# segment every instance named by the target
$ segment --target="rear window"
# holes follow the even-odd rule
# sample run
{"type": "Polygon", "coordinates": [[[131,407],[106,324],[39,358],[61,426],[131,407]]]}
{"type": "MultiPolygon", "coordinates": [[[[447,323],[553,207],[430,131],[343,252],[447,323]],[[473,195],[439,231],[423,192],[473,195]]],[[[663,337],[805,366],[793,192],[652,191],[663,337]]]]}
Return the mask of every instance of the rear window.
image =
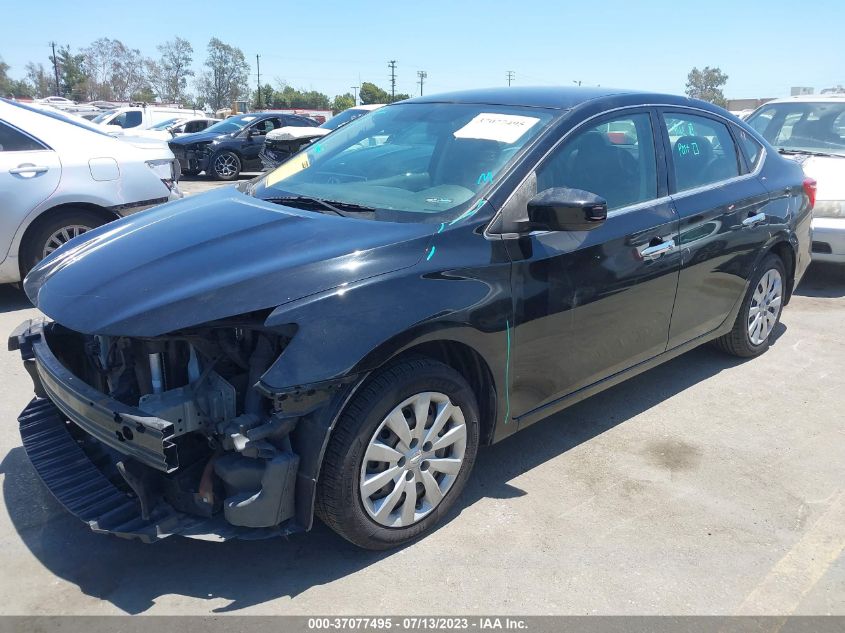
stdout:
{"type": "Polygon", "coordinates": [[[811,102],[800,101],[769,104],[762,107],[748,119],[748,123],[775,147],[786,150],[821,152],[845,156],[845,98],[841,101],[811,102]]]}

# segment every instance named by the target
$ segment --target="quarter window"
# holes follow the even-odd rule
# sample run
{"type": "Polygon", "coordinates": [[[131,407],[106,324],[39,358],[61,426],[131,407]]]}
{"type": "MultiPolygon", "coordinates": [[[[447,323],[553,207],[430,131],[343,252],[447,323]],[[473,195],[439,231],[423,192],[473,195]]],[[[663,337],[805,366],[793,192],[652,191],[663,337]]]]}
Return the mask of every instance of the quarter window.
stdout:
{"type": "Polygon", "coordinates": [[[0,122],[0,152],[27,151],[33,151],[45,149],[44,146],[28,136],[4,123],[0,122]]]}
{"type": "Polygon", "coordinates": [[[759,162],[762,155],[762,145],[742,128],[734,127],[735,138],[738,140],[746,159],[750,171],[754,170],[759,162]]]}
{"type": "Polygon", "coordinates": [[[612,119],[578,132],[553,152],[537,171],[538,192],[555,187],[566,187],[588,191],[604,198],[610,210],[657,198],[656,161],[650,117],[645,113],[636,113],[612,119]]]}
{"type": "Polygon", "coordinates": [[[726,125],[713,119],[687,114],[668,113],[664,117],[664,122],[667,128],[672,149],[672,160],[676,191],[684,191],[734,177],[739,175],[739,168],[737,151],[726,125]]]}

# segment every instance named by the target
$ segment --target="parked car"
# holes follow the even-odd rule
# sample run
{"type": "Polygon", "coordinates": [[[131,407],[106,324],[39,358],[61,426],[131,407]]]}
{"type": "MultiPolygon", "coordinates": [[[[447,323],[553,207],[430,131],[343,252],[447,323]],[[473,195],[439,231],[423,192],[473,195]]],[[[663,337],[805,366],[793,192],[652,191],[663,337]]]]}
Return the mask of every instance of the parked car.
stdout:
{"type": "Polygon", "coordinates": [[[350,108],[336,115],[324,123],[312,128],[296,127],[284,127],[271,131],[266,135],[263,147],[259,155],[263,170],[272,169],[310,143],[349,122],[383,106],[385,104],[368,104],[350,108]]]}
{"type": "Polygon", "coordinates": [[[153,141],[130,143],[119,141],[83,120],[48,108],[36,107],[2,99],[0,103],[0,206],[3,210],[0,220],[0,283],[16,282],[41,259],[69,240],[105,223],[147,207],[181,197],[178,185],[178,166],[165,143],[153,141]]]}
{"type": "Polygon", "coordinates": [[[76,105],[75,101],[59,96],[50,96],[35,100],[38,103],[42,103],[50,105],[61,108],[62,107],[67,107],[76,105]]]}
{"type": "Polygon", "coordinates": [[[127,106],[104,111],[91,121],[102,126],[106,126],[108,132],[117,135],[133,133],[139,130],[147,129],[163,121],[177,117],[204,116],[201,110],[186,109],[169,107],[145,106],[127,106]],[[132,130],[126,133],[125,130],[132,130]]]}
{"type": "Polygon", "coordinates": [[[219,119],[202,116],[183,117],[170,118],[158,123],[147,129],[128,132],[134,137],[151,138],[165,141],[169,141],[173,138],[204,131],[210,126],[220,121],[219,119]]]}
{"type": "Polygon", "coordinates": [[[242,171],[261,170],[260,153],[267,133],[284,126],[293,127],[317,127],[317,122],[305,117],[268,111],[268,112],[234,115],[209,127],[203,132],[183,136],[170,142],[170,147],[176,157],[180,162],[183,173],[194,175],[204,172],[209,176],[218,180],[236,180],[242,171]]]}
{"type": "Polygon", "coordinates": [[[768,349],[784,306],[808,265],[813,182],[750,127],[712,104],[680,97],[603,89],[511,88],[423,97],[387,106],[343,127],[258,179],[177,201],[97,230],[43,260],[25,279],[26,294],[52,321],[26,321],[9,339],[31,369],[37,396],[19,417],[23,444],[36,470],[61,502],[96,531],[153,540],[172,534],[259,537],[310,529],[315,514],[356,545],[376,549],[396,546],[428,532],[454,505],[470,474],[479,445],[496,442],[562,409],[708,341],[734,356],[754,357],[768,349]],[[686,130],[670,143],[669,128],[686,130]]]}
{"type": "Polygon", "coordinates": [[[759,108],[748,118],[748,123],[779,151],[801,164],[806,174],[818,182],[812,225],[813,229],[812,256],[814,260],[845,264],[845,95],[835,95],[810,95],[770,101],[759,108]]]}

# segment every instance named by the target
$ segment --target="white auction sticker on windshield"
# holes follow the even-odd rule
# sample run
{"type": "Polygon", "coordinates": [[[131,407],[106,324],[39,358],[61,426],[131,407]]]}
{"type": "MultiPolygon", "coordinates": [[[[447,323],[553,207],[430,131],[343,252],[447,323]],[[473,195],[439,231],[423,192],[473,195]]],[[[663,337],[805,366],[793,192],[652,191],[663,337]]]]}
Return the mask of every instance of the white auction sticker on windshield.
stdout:
{"type": "Polygon", "coordinates": [[[526,116],[494,113],[479,113],[463,127],[454,133],[454,138],[464,138],[496,141],[506,143],[513,143],[532,127],[539,122],[539,118],[526,116]]]}

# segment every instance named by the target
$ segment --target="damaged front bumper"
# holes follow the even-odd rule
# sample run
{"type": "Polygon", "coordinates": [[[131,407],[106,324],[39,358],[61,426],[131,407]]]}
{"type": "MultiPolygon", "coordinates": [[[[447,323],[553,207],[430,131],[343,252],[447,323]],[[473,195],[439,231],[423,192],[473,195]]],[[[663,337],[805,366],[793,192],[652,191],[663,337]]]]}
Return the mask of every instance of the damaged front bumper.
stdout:
{"type": "Polygon", "coordinates": [[[294,491],[300,457],[291,450],[266,450],[257,458],[202,445],[203,438],[180,435],[173,422],[121,402],[92,387],[68,369],[50,345],[53,323],[39,319],[22,323],[9,337],[9,350],[20,350],[25,367],[33,380],[36,396],[19,416],[20,431],[25,450],[42,481],[66,509],[88,524],[93,531],[151,542],[174,534],[203,539],[261,538],[302,530],[294,520],[294,491]],[[179,463],[184,450],[187,459],[179,463]]]}

